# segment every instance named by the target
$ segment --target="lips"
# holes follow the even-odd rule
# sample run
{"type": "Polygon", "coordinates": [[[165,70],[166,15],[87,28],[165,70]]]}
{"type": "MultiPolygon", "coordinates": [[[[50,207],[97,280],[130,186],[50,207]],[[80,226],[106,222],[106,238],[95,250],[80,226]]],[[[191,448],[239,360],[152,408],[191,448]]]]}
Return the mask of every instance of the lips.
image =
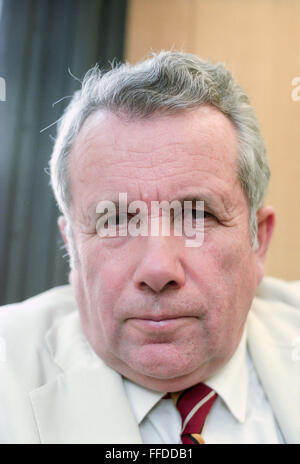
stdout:
{"type": "Polygon", "coordinates": [[[139,319],[148,321],[159,322],[168,320],[181,318],[186,316],[181,315],[179,316],[169,315],[165,315],[161,314],[157,315],[151,314],[151,316],[139,316],[135,319],[139,319]]]}
{"type": "Polygon", "coordinates": [[[128,321],[135,327],[141,330],[145,331],[170,330],[178,329],[181,326],[186,324],[191,321],[192,317],[182,316],[176,316],[178,317],[170,316],[165,316],[159,315],[161,316],[155,315],[157,316],[146,317],[132,318],[128,321]]]}

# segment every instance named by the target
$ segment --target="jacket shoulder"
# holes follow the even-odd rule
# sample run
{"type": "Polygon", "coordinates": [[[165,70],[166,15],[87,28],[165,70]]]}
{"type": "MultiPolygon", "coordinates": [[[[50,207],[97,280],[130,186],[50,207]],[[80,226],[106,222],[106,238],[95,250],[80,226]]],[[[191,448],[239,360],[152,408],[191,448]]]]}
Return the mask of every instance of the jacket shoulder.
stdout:
{"type": "Polygon", "coordinates": [[[248,319],[251,323],[252,320],[259,321],[262,326],[268,331],[272,338],[284,340],[288,344],[300,335],[300,281],[286,281],[272,277],[265,277],[257,290],[248,319]]]}
{"type": "Polygon", "coordinates": [[[285,281],[277,278],[267,277],[262,282],[258,290],[248,317],[247,325],[248,343],[253,362],[282,432],[287,443],[299,443],[299,411],[295,405],[299,404],[299,380],[300,306],[300,281],[285,281]]]}
{"type": "Polygon", "coordinates": [[[72,288],[69,284],[64,286],[56,287],[19,303],[10,304],[0,307],[0,355],[3,362],[8,361],[13,364],[20,364],[21,360],[24,365],[31,360],[36,359],[41,351],[46,349],[45,342],[45,336],[49,329],[61,319],[70,313],[76,311],[77,307],[72,288]]]}
{"type": "Polygon", "coordinates": [[[71,285],[65,285],[63,286],[55,287],[40,294],[36,295],[18,303],[8,304],[0,307],[0,333],[4,330],[11,329],[23,323],[41,322],[44,321],[46,327],[50,321],[58,317],[62,316],[73,310],[77,306],[71,285]]]}
{"type": "Polygon", "coordinates": [[[283,280],[275,277],[267,276],[262,281],[256,292],[256,297],[260,299],[265,301],[276,302],[280,302],[292,307],[300,309],[300,280],[288,281],[283,280]]]}
{"type": "Polygon", "coordinates": [[[46,341],[46,335],[51,328],[65,318],[77,312],[77,307],[71,286],[56,287],[19,303],[4,305],[0,309],[0,443],[39,443],[40,439],[30,400],[29,392],[57,378],[61,373],[61,368],[55,363],[46,341]]]}

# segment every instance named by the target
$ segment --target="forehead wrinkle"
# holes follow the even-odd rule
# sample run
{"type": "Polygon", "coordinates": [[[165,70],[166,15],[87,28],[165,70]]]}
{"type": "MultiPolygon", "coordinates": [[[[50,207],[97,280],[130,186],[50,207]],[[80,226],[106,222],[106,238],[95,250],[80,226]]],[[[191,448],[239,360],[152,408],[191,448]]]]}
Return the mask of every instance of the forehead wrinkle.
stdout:
{"type": "MultiPolygon", "coordinates": [[[[117,201],[119,192],[128,193],[128,201],[149,197],[148,193],[144,191],[145,186],[144,182],[152,183],[146,187],[152,192],[150,195],[152,197],[161,198],[165,200],[175,199],[172,193],[173,189],[175,192],[175,183],[176,185],[176,191],[180,190],[180,184],[186,184],[186,176],[190,174],[192,167],[184,171],[165,174],[161,176],[144,176],[137,178],[136,173],[131,174],[127,173],[123,175],[118,173],[117,177],[113,179],[115,185],[119,185],[121,180],[125,179],[127,183],[124,187],[117,190],[112,190],[101,192],[99,192],[99,200],[97,201],[106,200],[117,201]],[[178,178],[178,182],[172,182],[171,188],[166,194],[164,199],[163,196],[159,191],[161,186],[158,184],[163,180],[175,179],[178,178]],[[157,190],[155,196],[153,189],[157,190]],[[128,181],[130,181],[130,186],[128,185],[128,181]]],[[[197,170],[194,169],[192,178],[190,178],[190,183],[193,184],[191,196],[198,196],[198,192],[206,192],[213,189],[215,191],[208,195],[212,197],[219,197],[223,203],[224,207],[227,212],[232,208],[233,202],[231,200],[226,183],[226,179],[216,173],[213,174],[215,181],[217,178],[218,182],[217,185],[213,187],[209,185],[206,187],[201,180],[201,177],[195,180],[195,175],[197,178],[197,170]]],[[[211,170],[199,169],[201,175],[206,174],[211,175],[211,170]]],[[[236,179],[236,184],[238,184],[238,179],[236,179]]],[[[101,184],[105,183],[104,179],[101,184]]],[[[95,204],[94,200],[91,205],[95,204]]]]}
{"type": "MultiPolygon", "coordinates": [[[[160,156],[160,164],[171,162],[174,160],[174,154],[180,153],[182,147],[184,152],[193,158],[202,157],[219,162],[232,164],[233,160],[228,157],[216,156],[215,147],[210,133],[212,128],[206,128],[206,132],[201,134],[201,143],[204,147],[200,146],[199,140],[194,140],[190,138],[187,143],[181,141],[163,142],[153,145],[149,148],[139,146],[139,150],[133,146],[129,146],[125,151],[122,147],[118,147],[118,141],[113,129],[109,134],[110,139],[108,143],[106,135],[95,131],[96,127],[85,128],[85,133],[79,134],[74,147],[74,151],[80,153],[80,159],[85,159],[89,156],[90,152],[95,152],[95,145],[99,145],[99,155],[102,159],[103,167],[114,162],[115,155],[117,155],[117,162],[130,167],[130,162],[136,166],[137,164],[137,159],[141,154],[143,165],[148,159],[150,167],[156,168],[153,159],[156,156],[160,156]],[[190,148],[188,142],[199,145],[190,148]],[[127,161],[124,160],[122,155],[127,156],[127,161]]],[[[197,128],[193,128],[195,133],[199,136],[199,132],[197,128]]],[[[225,152],[227,147],[226,141],[223,141],[225,152]]],[[[132,137],[132,144],[134,145],[134,137],[132,137]]],[[[97,158],[94,163],[97,164],[97,158]]],[[[161,138],[157,137],[158,141],[161,138]]],[[[141,142],[137,141],[138,145],[141,142]]]]}
{"type": "MultiPolygon", "coordinates": [[[[228,184],[228,176],[225,169],[221,173],[217,166],[233,165],[235,150],[230,142],[222,141],[221,134],[214,134],[214,130],[206,125],[204,129],[198,130],[198,126],[192,127],[193,135],[184,141],[176,140],[177,132],[173,130],[175,140],[160,142],[159,134],[164,134],[165,126],[162,131],[158,124],[152,132],[155,141],[148,140],[148,144],[141,144],[141,135],[135,144],[134,136],[130,138],[131,143],[125,145],[127,149],[120,148],[120,140],[117,136],[115,126],[108,132],[109,144],[101,129],[101,125],[98,133],[96,123],[87,128],[81,140],[83,148],[79,142],[79,152],[85,152],[87,157],[91,153],[91,159],[85,171],[92,174],[92,184],[96,183],[98,174],[102,186],[101,171],[102,167],[118,164],[124,171],[132,166],[136,172],[121,174],[112,172],[113,184],[117,185],[116,180],[128,179],[132,184],[138,182],[140,191],[136,191],[141,198],[145,180],[155,183],[152,187],[152,194],[164,186],[162,180],[169,179],[183,180],[192,171],[204,175],[213,175],[214,179],[228,184]],[[206,159],[216,165],[206,169],[206,159]],[[138,179],[136,170],[143,168],[142,174],[138,179]],[[200,131],[201,140],[195,138],[194,134],[198,136],[200,131]],[[97,145],[99,145],[99,158],[97,154],[97,145]],[[161,166],[165,167],[162,175],[161,171],[161,166]],[[218,147],[216,151],[214,139],[218,147]],[[227,156],[223,158],[223,151],[227,156]],[[181,158],[183,165],[181,169],[181,158]],[[172,173],[172,164],[174,168],[172,173]],[[180,172],[177,171],[180,166],[180,172]],[[189,156],[188,161],[185,159],[189,156]]],[[[81,180],[86,183],[86,180],[79,169],[81,180]]],[[[224,206],[230,203],[225,194],[224,206]]],[[[225,138],[227,131],[223,128],[222,133],[225,138]]],[[[189,179],[187,183],[193,183],[195,179],[189,179]]],[[[202,177],[198,181],[199,186],[202,177]]],[[[158,191],[155,197],[159,197],[158,191]]],[[[129,133],[139,132],[137,130],[129,133]]]]}
{"type": "MultiPolygon", "coordinates": [[[[129,155],[133,154],[142,155],[150,155],[158,151],[177,145],[185,145],[185,143],[178,141],[174,141],[167,143],[163,142],[156,144],[156,141],[160,142],[161,138],[161,131],[159,131],[159,125],[156,129],[153,138],[153,142],[150,148],[140,146],[140,141],[139,137],[134,138],[134,133],[129,141],[130,143],[125,152],[123,148],[118,146],[118,138],[113,127],[109,134],[109,143],[107,138],[107,134],[102,132],[103,128],[101,123],[98,132],[95,124],[82,128],[75,140],[73,148],[74,152],[78,150],[78,144],[84,146],[84,153],[89,152],[91,145],[94,151],[94,145],[100,145],[101,149],[108,148],[108,155],[110,150],[114,152],[120,152],[129,155]]],[[[141,128],[137,125],[135,133],[139,134],[141,128]]],[[[134,123],[131,123],[130,126],[133,127],[134,123]]]]}
{"type": "Polygon", "coordinates": [[[212,156],[212,154],[211,153],[207,153],[207,151],[202,151],[204,152],[197,151],[199,152],[193,152],[189,153],[189,154],[192,159],[196,159],[196,163],[197,161],[197,159],[202,158],[206,158],[206,159],[215,161],[218,163],[222,163],[222,165],[227,164],[232,167],[235,163],[236,165],[236,160],[232,160],[227,156],[219,156],[221,157],[212,156]]]}

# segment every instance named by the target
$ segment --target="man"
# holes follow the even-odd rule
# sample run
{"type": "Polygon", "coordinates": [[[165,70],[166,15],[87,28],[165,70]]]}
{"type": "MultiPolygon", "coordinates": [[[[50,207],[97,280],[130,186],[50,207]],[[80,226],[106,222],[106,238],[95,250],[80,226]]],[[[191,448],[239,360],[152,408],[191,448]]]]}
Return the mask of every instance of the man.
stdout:
{"type": "Polygon", "coordinates": [[[121,65],[102,75],[96,66],[86,75],[80,91],[76,92],[60,122],[50,165],[52,186],[61,212],[59,226],[70,256],[70,285],[50,290],[23,303],[2,308],[0,325],[7,358],[1,365],[0,440],[8,443],[186,443],[181,433],[193,415],[209,400],[209,411],[200,428],[188,433],[188,442],[223,443],[296,443],[299,439],[299,363],[293,353],[299,340],[300,304],[299,284],[286,283],[271,278],[263,280],[264,262],[274,225],[274,208],[264,205],[269,175],[264,145],[255,116],[246,96],[223,65],[211,64],[185,53],[162,52],[135,66],[121,65]],[[193,225],[198,216],[197,205],[203,204],[203,242],[191,238],[188,247],[186,234],[175,234],[175,208],[169,233],[127,233],[134,216],[134,205],[146,205],[138,223],[151,219],[161,224],[164,208],[154,215],[151,208],[153,202],[174,202],[190,207],[189,215],[179,216],[193,225]],[[206,389],[205,399],[197,399],[192,411],[182,419],[179,403],[199,386],[206,389]],[[98,206],[115,205],[115,217],[100,222],[107,209],[98,206]],[[119,202],[120,194],[126,195],[131,211],[119,202]]]}

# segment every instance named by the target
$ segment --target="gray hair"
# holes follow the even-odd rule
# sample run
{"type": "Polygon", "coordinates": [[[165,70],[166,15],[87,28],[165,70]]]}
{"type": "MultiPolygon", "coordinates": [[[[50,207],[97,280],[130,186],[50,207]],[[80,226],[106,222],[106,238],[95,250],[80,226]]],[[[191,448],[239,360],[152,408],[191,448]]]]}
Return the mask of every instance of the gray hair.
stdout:
{"type": "Polygon", "coordinates": [[[258,121],[245,93],[222,63],[213,64],[194,55],[181,52],[161,51],[160,53],[152,54],[150,58],[134,65],[128,63],[113,65],[111,70],[102,73],[97,65],[88,71],[83,80],[81,89],[75,92],[58,124],[57,136],[50,162],[51,183],[59,208],[66,217],[70,218],[71,208],[71,195],[69,183],[68,165],[69,155],[75,139],[87,117],[98,110],[105,109],[117,114],[131,118],[144,118],[155,113],[172,114],[183,110],[195,108],[203,104],[210,104],[216,107],[230,119],[236,129],[239,143],[238,164],[237,168],[239,180],[248,200],[250,233],[253,247],[257,248],[257,226],[256,213],[263,203],[266,193],[270,175],[264,142],[260,132],[258,121]]]}

